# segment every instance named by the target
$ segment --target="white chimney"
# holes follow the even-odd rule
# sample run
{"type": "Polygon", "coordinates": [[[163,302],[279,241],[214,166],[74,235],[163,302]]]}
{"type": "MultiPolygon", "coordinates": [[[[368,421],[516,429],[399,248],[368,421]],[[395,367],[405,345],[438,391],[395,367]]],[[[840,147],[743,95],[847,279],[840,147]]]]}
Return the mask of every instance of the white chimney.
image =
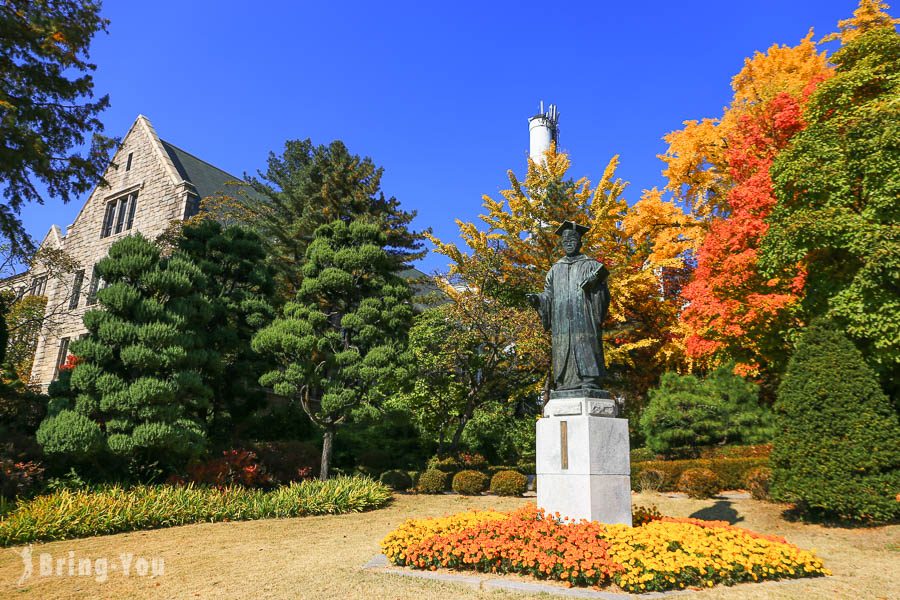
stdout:
{"type": "Polygon", "coordinates": [[[552,143],[558,143],[558,122],[559,114],[555,105],[550,104],[548,109],[545,113],[543,101],[540,102],[540,112],[536,115],[529,118],[530,148],[529,155],[532,161],[543,164],[545,152],[549,149],[552,143]]]}

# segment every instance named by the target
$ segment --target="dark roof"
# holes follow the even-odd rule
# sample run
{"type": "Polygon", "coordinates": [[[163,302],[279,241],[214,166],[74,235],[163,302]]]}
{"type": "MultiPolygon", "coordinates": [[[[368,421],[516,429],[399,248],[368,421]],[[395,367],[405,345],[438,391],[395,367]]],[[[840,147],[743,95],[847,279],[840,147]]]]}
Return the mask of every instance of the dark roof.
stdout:
{"type": "MultiPolygon", "coordinates": [[[[179,174],[183,179],[192,183],[201,199],[218,194],[235,195],[238,187],[233,184],[243,180],[239,177],[232,175],[204,161],[164,140],[160,140],[164,148],[179,174]]],[[[254,196],[257,195],[249,186],[243,185],[239,188],[254,196]]]]}

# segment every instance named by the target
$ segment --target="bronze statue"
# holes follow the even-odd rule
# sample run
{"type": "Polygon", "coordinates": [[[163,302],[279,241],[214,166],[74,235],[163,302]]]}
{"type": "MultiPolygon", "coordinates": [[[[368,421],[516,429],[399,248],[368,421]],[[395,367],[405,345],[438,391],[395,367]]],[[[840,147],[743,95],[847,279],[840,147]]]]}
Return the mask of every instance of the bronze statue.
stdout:
{"type": "Polygon", "coordinates": [[[544,292],[537,294],[527,294],[527,300],[538,310],[545,328],[552,332],[552,363],[555,388],[551,393],[551,398],[580,397],[609,398],[609,394],[601,389],[601,384],[606,374],[602,343],[602,324],[608,311],[610,296],[607,280],[609,272],[601,262],[581,254],[581,237],[590,228],[565,220],[556,230],[566,255],[552,266],[546,277],[544,292]]]}

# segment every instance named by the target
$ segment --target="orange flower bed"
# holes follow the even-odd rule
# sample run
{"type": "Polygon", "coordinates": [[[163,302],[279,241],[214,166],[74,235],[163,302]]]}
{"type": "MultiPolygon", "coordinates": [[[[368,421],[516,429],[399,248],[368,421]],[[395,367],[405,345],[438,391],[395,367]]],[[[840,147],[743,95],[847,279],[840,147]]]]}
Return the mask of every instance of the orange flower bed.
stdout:
{"type": "Polygon", "coordinates": [[[486,512],[468,512],[438,519],[409,520],[383,540],[382,549],[394,564],[433,570],[444,568],[492,573],[517,573],[543,579],[555,579],[574,586],[603,587],[613,583],[630,592],[659,591],[695,586],[709,587],[719,583],[729,585],[740,582],[812,576],[829,574],[815,555],[790,544],[781,538],[753,533],[724,523],[662,517],[651,511],[641,526],[606,525],[595,522],[570,522],[547,516],[532,504],[510,513],[486,512]]]}

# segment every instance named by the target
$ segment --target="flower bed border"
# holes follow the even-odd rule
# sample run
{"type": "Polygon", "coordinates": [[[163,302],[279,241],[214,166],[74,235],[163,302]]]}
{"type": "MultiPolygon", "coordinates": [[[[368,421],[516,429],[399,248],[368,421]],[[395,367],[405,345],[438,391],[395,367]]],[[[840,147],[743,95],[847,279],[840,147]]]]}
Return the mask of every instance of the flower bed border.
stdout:
{"type": "MultiPolygon", "coordinates": [[[[380,574],[401,576],[434,581],[486,591],[507,591],[533,594],[546,593],[553,596],[576,598],[588,598],[600,600],[632,600],[636,597],[643,598],[665,598],[691,594],[706,588],[690,588],[660,592],[648,592],[642,593],[616,592],[575,587],[567,588],[564,584],[538,580],[522,575],[511,575],[504,577],[472,571],[459,572],[448,569],[429,571],[392,565],[384,554],[378,554],[362,567],[363,571],[380,574]]],[[[810,578],[799,578],[740,583],[728,587],[729,590],[739,590],[745,586],[755,589],[808,582],[810,578]]]]}

